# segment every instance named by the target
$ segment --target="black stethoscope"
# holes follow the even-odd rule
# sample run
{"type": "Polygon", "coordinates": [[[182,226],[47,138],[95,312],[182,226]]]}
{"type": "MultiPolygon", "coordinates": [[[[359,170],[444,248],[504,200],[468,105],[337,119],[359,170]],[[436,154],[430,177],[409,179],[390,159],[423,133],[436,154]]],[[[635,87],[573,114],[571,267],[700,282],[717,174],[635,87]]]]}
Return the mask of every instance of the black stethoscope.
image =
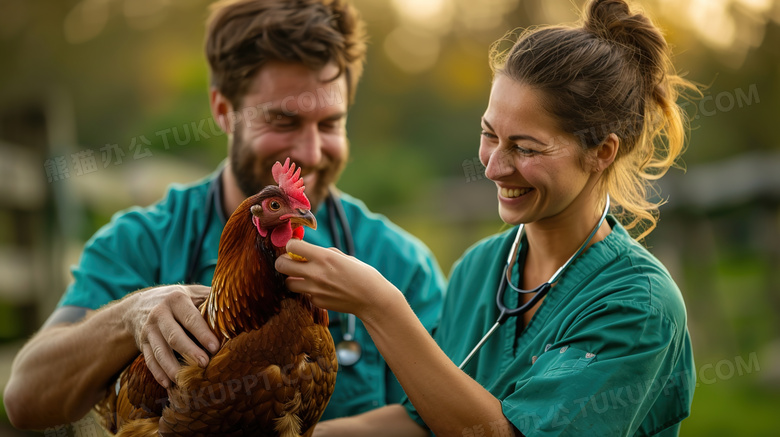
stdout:
{"type": "Polygon", "coordinates": [[[524,224],[520,224],[513,244],[510,249],[506,264],[503,269],[501,281],[496,293],[496,304],[499,310],[499,315],[495,323],[481,339],[460,365],[458,369],[463,369],[498,328],[511,317],[518,316],[525,313],[532,308],[548,293],[551,288],[561,277],[565,271],[584,250],[602,225],[608,213],[610,205],[610,198],[607,194],[605,208],[598,222],[587,238],[573,255],[552,275],[548,281],[530,290],[524,290],[514,285],[511,280],[511,268],[518,256],[518,247],[524,232],[524,224]],[[537,293],[529,301],[513,309],[507,308],[504,303],[504,296],[507,285],[520,294],[537,293]]]}
{"type": "MultiPolygon", "coordinates": [[[[354,256],[356,252],[352,233],[344,210],[340,200],[334,190],[330,188],[329,195],[326,199],[326,205],[328,209],[329,221],[329,229],[333,243],[341,250],[344,250],[347,255],[354,256]],[[338,217],[338,223],[343,231],[344,244],[342,249],[341,240],[338,238],[339,234],[337,224],[338,217]]],[[[339,313],[339,323],[342,333],[342,339],[336,346],[336,351],[339,365],[349,367],[355,365],[360,359],[362,355],[362,348],[355,338],[356,326],[356,315],[349,313],[339,313]]]]}
{"type": "MultiPolygon", "coordinates": [[[[195,282],[195,275],[204,240],[212,220],[212,213],[216,210],[218,217],[223,224],[227,219],[221,206],[222,202],[222,170],[216,177],[210,184],[206,200],[206,222],[197,240],[196,245],[188,261],[185,277],[185,283],[190,284],[195,282]]],[[[326,200],[326,206],[328,210],[329,222],[329,229],[334,245],[348,255],[355,256],[355,248],[353,236],[342,203],[332,188],[326,200]],[[343,234],[343,247],[339,236],[339,225],[343,234]]],[[[342,331],[342,339],[336,346],[336,350],[339,364],[348,367],[357,363],[362,355],[362,348],[355,338],[356,326],[356,317],[352,314],[340,314],[338,321],[342,331]]]]}

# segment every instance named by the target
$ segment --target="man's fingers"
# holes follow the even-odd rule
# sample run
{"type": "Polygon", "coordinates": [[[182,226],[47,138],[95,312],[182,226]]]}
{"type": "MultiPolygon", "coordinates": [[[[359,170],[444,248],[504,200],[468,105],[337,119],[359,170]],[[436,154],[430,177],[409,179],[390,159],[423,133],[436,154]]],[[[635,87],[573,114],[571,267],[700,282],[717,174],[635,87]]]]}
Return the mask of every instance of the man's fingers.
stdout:
{"type": "Polygon", "coordinates": [[[170,380],[165,372],[160,366],[154,356],[151,346],[147,343],[142,346],[142,350],[147,367],[150,371],[159,384],[166,388],[170,387],[170,380]]]}
{"type": "Polygon", "coordinates": [[[181,366],[174,354],[173,351],[161,333],[156,332],[150,334],[148,337],[148,343],[153,357],[162,369],[165,374],[170,381],[175,381],[177,373],[181,366]]]}
{"type": "MultiPolygon", "coordinates": [[[[194,335],[198,342],[210,351],[212,354],[217,352],[219,348],[219,341],[198,309],[194,306],[184,302],[182,305],[175,305],[172,309],[174,317],[186,331],[194,335]]],[[[201,349],[182,332],[187,341],[183,339],[172,338],[178,341],[177,345],[171,344],[180,354],[189,354],[197,358],[201,365],[205,366],[205,362],[208,361],[208,357],[204,357],[201,349]],[[204,363],[201,358],[206,358],[204,363]]]]}
{"type": "Polygon", "coordinates": [[[186,326],[183,328],[179,323],[178,319],[171,318],[160,322],[159,327],[160,332],[169,348],[173,349],[181,355],[189,355],[196,358],[201,366],[205,367],[208,361],[208,356],[187,334],[184,329],[190,330],[186,326]]]}

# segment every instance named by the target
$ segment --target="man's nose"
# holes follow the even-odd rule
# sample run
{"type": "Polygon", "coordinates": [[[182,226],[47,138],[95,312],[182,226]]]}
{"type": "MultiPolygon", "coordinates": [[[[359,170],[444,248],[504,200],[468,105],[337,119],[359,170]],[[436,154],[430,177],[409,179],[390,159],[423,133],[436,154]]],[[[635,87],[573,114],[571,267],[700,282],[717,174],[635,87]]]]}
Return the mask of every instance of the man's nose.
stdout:
{"type": "Polygon", "coordinates": [[[321,133],[317,124],[313,123],[304,125],[301,129],[299,134],[296,139],[292,156],[294,161],[304,168],[317,166],[321,162],[322,156],[322,140],[321,133]]]}

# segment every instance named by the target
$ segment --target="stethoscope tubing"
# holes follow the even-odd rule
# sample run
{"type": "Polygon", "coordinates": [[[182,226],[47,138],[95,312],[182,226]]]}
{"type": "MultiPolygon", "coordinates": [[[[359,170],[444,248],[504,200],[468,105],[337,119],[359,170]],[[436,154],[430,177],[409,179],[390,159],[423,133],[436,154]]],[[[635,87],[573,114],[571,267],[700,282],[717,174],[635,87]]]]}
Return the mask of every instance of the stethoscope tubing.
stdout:
{"type": "MultiPolygon", "coordinates": [[[[345,253],[354,257],[356,252],[352,233],[343,207],[340,200],[332,187],[326,200],[329,217],[330,232],[333,243],[336,247],[341,248],[341,242],[337,226],[337,222],[342,230],[345,253]]],[[[341,313],[339,320],[342,333],[342,340],[336,345],[336,349],[340,365],[350,367],[356,364],[360,359],[362,355],[362,349],[360,345],[356,340],[356,315],[349,313],[341,313]],[[343,322],[346,317],[346,323],[343,322]]]]}
{"type": "Polygon", "coordinates": [[[188,260],[187,269],[185,273],[185,284],[192,284],[195,280],[195,271],[198,265],[199,258],[202,250],[203,243],[210,227],[212,220],[212,213],[216,210],[221,217],[223,215],[221,207],[215,206],[216,202],[221,204],[222,190],[222,176],[225,169],[220,169],[219,173],[209,185],[205,205],[205,223],[196,243],[193,253],[188,260]]]}
{"type": "Polygon", "coordinates": [[[518,256],[517,250],[524,231],[524,224],[519,225],[515,238],[508,255],[506,264],[503,269],[499,286],[496,295],[496,304],[499,314],[495,323],[480,340],[459,366],[461,370],[469,363],[474,356],[501,325],[506,322],[509,318],[518,316],[525,313],[532,308],[548,293],[551,288],[560,278],[564,272],[585,249],[602,225],[609,211],[610,205],[610,198],[607,193],[605,206],[598,222],[589,235],[574,254],[552,275],[548,281],[530,290],[525,290],[515,286],[510,281],[510,268],[518,256]],[[529,301],[513,309],[508,308],[504,303],[504,297],[507,285],[520,294],[536,293],[529,301]]]}

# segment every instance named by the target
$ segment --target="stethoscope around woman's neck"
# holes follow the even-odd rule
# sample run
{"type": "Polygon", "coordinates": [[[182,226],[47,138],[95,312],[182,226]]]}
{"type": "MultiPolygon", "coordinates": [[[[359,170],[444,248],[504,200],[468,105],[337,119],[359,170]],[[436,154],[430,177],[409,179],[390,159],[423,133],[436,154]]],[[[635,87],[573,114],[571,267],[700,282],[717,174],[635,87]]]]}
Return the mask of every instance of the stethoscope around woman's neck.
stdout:
{"type": "Polygon", "coordinates": [[[496,296],[496,304],[499,311],[499,316],[494,324],[472,350],[460,365],[458,369],[463,369],[498,328],[510,318],[524,314],[536,305],[549,291],[554,283],[559,281],[562,275],[587,247],[590,242],[601,227],[609,211],[610,205],[610,198],[607,193],[605,206],[599,220],[589,235],[574,254],[551,276],[549,280],[533,289],[525,290],[514,285],[511,280],[511,268],[517,259],[519,245],[525,230],[524,224],[519,225],[514,241],[509,252],[506,264],[503,269],[501,280],[496,296]],[[513,309],[507,308],[503,301],[507,285],[519,294],[535,294],[530,300],[513,309]]]}
{"type": "MultiPolygon", "coordinates": [[[[205,206],[205,224],[197,240],[196,245],[188,262],[185,277],[185,283],[190,284],[196,281],[196,271],[205,238],[211,224],[213,212],[216,211],[219,219],[224,224],[227,220],[222,207],[222,181],[223,169],[209,185],[205,206]]],[[[334,245],[350,256],[355,256],[355,250],[354,239],[341,201],[335,190],[331,188],[326,199],[326,206],[328,210],[329,232],[334,245]],[[343,245],[339,234],[343,234],[343,245]],[[342,232],[338,231],[341,226],[342,232]]],[[[342,339],[336,346],[339,365],[348,367],[357,363],[362,355],[362,348],[355,338],[356,326],[356,317],[352,314],[340,314],[339,323],[342,333],[342,339]]]]}

